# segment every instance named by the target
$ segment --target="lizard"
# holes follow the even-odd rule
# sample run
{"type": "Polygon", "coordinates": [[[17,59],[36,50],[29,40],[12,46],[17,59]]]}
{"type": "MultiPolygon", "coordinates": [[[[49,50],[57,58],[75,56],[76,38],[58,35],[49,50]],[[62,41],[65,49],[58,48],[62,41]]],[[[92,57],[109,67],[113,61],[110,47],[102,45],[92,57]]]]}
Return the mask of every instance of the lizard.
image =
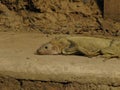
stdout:
{"type": "Polygon", "coordinates": [[[61,55],[59,54],[66,55],[79,55],[83,56],[92,57],[100,55],[106,58],[120,58],[120,40],[115,39],[99,38],[95,37],[81,36],[68,36],[66,37],[61,37],[55,38],[45,44],[44,43],[41,47],[37,49],[37,54],[42,55],[61,55]]]}

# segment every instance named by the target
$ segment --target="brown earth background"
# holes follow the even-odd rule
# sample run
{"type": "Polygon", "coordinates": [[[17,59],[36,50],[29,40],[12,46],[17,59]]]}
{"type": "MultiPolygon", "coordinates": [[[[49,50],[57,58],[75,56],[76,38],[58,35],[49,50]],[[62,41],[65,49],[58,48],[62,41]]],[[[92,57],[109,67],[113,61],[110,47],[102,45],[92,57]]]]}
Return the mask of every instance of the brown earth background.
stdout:
{"type": "Polygon", "coordinates": [[[119,22],[112,20],[104,19],[103,16],[103,0],[0,0],[0,31],[9,31],[36,32],[51,34],[76,34],[101,35],[105,35],[120,36],[120,22],[119,22]]]}

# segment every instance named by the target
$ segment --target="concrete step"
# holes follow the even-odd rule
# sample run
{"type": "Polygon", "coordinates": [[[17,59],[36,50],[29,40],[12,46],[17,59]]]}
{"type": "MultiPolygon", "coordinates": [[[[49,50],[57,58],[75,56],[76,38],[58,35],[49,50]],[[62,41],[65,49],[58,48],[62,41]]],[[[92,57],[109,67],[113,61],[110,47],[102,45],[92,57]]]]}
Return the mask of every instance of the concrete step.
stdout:
{"type": "MultiPolygon", "coordinates": [[[[70,55],[64,56],[66,55],[36,55],[34,54],[37,48],[42,44],[54,37],[54,34],[53,36],[49,36],[43,35],[36,33],[25,33],[5,32],[7,33],[0,32],[0,77],[5,77],[14,78],[15,80],[19,80],[28,81],[27,84],[32,81],[44,82],[53,83],[51,84],[54,88],[54,83],[58,83],[63,86],[68,85],[67,89],[64,86],[62,90],[115,90],[120,90],[120,59],[111,59],[104,62],[104,58],[96,57],[91,58],[80,56],[70,55]]],[[[37,90],[37,89],[25,89],[28,90],[37,90]]],[[[48,88],[47,88],[46,90],[52,90],[48,88]]],[[[56,90],[60,90],[60,89],[53,89],[56,90]]],[[[39,89],[38,90],[42,90],[43,89],[39,89]]],[[[8,79],[4,79],[7,80],[8,82],[8,79]]]]}

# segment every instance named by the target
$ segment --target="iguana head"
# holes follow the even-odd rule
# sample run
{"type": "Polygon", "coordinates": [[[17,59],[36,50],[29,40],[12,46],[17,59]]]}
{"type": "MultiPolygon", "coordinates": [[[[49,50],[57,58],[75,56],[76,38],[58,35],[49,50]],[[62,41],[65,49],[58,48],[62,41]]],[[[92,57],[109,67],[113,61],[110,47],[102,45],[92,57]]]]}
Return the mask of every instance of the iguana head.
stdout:
{"type": "Polygon", "coordinates": [[[69,46],[69,41],[65,38],[56,38],[54,39],[53,39],[49,42],[45,44],[44,44],[39,48],[37,50],[37,54],[42,55],[55,55],[62,54],[62,50],[69,46]]]}
{"type": "Polygon", "coordinates": [[[53,45],[52,43],[45,43],[47,44],[43,44],[40,48],[37,49],[37,54],[42,55],[57,55],[61,53],[61,51],[57,45],[53,45]]]}

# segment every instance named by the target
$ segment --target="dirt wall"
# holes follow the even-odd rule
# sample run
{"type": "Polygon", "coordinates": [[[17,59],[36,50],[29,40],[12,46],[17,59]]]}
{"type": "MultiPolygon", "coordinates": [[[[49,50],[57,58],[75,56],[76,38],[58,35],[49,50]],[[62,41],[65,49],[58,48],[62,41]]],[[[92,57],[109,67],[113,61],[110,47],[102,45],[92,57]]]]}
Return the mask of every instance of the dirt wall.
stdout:
{"type": "Polygon", "coordinates": [[[43,81],[27,80],[23,80],[7,77],[0,77],[0,90],[119,90],[120,88],[120,86],[108,85],[103,84],[97,85],[93,83],[86,83],[82,84],[84,83],[70,82],[65,82],[67,83],[63,82],[53,82],[43,81]]]}
{"type": "Polygon", "coordinates": [[[0,0],[0,31],[37,31],[42,33],[55,34],[61,34],[59,33],[66,34],[96,34],[109,35],[120,36],[120,22],[118,22],[111,20],[104,20],[103,17],[103,0],[45,0],[47,1],[41,0],[0,0]]]}

